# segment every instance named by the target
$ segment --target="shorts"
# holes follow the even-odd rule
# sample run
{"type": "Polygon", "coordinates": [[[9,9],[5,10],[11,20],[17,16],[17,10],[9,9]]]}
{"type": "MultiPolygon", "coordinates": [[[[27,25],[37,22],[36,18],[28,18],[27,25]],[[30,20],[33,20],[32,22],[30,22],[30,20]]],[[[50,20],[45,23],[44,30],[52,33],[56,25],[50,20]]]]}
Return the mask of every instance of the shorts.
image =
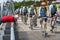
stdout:
{"type": "Polygon", "coordinates": [[[31,18],[33,15],[30,15],[31,18]]]}
{"type": "MultiPolygon", "coordinates": [[[[47,22],[47,18],[43,18],[42,16],[38,16],[41,18],[46,22],[47,22]]],[[[46,17],[45,15],[44,17],[46,17]]]]}
{"type": "Polygon", "coordinates": [[[51,13],[51,17],[54,17],[56,13],[55,11],[55,13],[51,13]]]}
{"type": "Polygon", "coordinates": [[[32,15],[29,16],[32,17],[32,15]]]}
{"type": "Polygon", "coordinates": [[[47,22],[47,18],[41,18],[46,22],[47,22]]]}
{"type": "Polygon", "coordinates": [[[24,15],[25,17],[27,13],[24,13],[24,15]]]}
{"type": "Polygon", "coordinates": [[[30,18],[31,17],[36,14],[30,14],[30,18]]]}

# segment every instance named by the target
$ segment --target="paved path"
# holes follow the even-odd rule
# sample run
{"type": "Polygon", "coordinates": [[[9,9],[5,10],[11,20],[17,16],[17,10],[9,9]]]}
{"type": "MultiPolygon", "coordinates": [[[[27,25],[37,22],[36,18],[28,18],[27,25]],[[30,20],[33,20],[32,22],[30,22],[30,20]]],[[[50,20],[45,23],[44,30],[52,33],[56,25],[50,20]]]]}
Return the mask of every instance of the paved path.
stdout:
{"type": "MultiPolygon", "coordinates": [[[[18,40],[60,40],[60,33],[53,33],[49,32],[49,37],[45,38],[43,38],[45,37],[41,35],[44,34],[39,30],[31,30],[29,27],[29,25],[26,25],[22,23],[20,19],[18,21],[18,28],[17,26],[18,30],[18,34],[19,38],[18,40]]],[[[29,20],[28,19],[28,21],[29,21],[29,20]]]]}

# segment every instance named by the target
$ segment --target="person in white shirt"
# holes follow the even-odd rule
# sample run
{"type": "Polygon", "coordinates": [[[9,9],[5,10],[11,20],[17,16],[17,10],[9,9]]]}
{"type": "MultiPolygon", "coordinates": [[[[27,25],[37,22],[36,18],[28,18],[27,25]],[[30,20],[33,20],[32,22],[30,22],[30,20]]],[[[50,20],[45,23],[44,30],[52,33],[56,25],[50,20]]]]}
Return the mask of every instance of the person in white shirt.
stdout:
{"type": "Polygon", "coordinates": [[[49,7],[50,12],[52,10],[50,9],[54,6],[53,5],[52,3],[49,7]]]}

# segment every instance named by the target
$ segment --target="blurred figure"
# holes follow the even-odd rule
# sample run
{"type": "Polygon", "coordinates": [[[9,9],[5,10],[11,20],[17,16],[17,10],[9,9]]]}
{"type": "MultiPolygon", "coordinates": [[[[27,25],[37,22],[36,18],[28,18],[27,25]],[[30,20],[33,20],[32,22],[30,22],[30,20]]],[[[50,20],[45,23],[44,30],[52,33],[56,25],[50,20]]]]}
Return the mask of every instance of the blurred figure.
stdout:
{"type": "Polygon", "coordinates": [[[35,12],[34,21],[34,27],[37,27],[37,15],[38,17],[37,11],[36,4],[33,4],[35,12]]]}
{"type": "Polygon", "coordinates": [[[36,5],[31,5],[29,14],[30,16],[30,26],[32,30],[34,26],[35,28],[37,25],[37,12],[35,8],[36,8],[36,5]]]}
{"type": "Polygon", "coordinates": [[[35,20],[33,19],[35,14],[34,5],[31,5],[29,9],[29,13],[30,21],[30,28],[33,29],[34,23],[33,21],[35,20]]]}
{"type": "Polygon", "coordinates": [[[55,4],[52,4],[54,5],[50,6],[50,14],[51,18],[50,23],[51,21],[51,29],[52,27],[51,31],[53,32],[53,30],[56,24],[57,15],[56,11],[57,13],[57,9],[55,4]]]}
{"type": "Polygon", "coordinates": [[[26,6],[23,6],[23,20],[24,24],[28,25],[27,24],[28,15],[28,11],[26,7],[26,6]]]}
{"type": "Polygon", "coordinates": [[[20,11],[20,16],[23,23],[23,6],[21,6],[20,11]]]}
{"type": "Polygon", "coordinates": [[[40,21],[41,29],[44,29],[45,38],[47,35],[46,31],[47,29],[47,12],[46,3],[44,2],[42,2],[40,7],[39,8],[39,15],[40,21]]]}

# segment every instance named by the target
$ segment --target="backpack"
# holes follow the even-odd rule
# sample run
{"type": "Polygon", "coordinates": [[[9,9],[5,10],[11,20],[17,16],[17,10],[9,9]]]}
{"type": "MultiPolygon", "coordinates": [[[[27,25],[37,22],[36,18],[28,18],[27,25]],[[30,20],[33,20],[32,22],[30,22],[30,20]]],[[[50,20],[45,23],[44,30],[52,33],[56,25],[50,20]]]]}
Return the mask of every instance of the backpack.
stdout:
{"type": "Polygon", "coordinates": [[[40,14],[42,16],[46,16],[46,10],[48,9],[44,8],[41,7],[40,14]]]}
{"type": "Polygon", "coordinates": [[[27,8],[24,8],[24,14],[28,13],[28,12],[27,8]]]}
{"type": "Polygon", "coordinates": [[[31,9],[30,11],[30,15],[34,15],[34,13],[35,15],[34,10],[31,9]]]}
{"type": "Polygon", "coordinates": [[[53,6],[51,9],[51,13],[54,14],[55,14],[57,10],[56,7],[53,6]]]}

